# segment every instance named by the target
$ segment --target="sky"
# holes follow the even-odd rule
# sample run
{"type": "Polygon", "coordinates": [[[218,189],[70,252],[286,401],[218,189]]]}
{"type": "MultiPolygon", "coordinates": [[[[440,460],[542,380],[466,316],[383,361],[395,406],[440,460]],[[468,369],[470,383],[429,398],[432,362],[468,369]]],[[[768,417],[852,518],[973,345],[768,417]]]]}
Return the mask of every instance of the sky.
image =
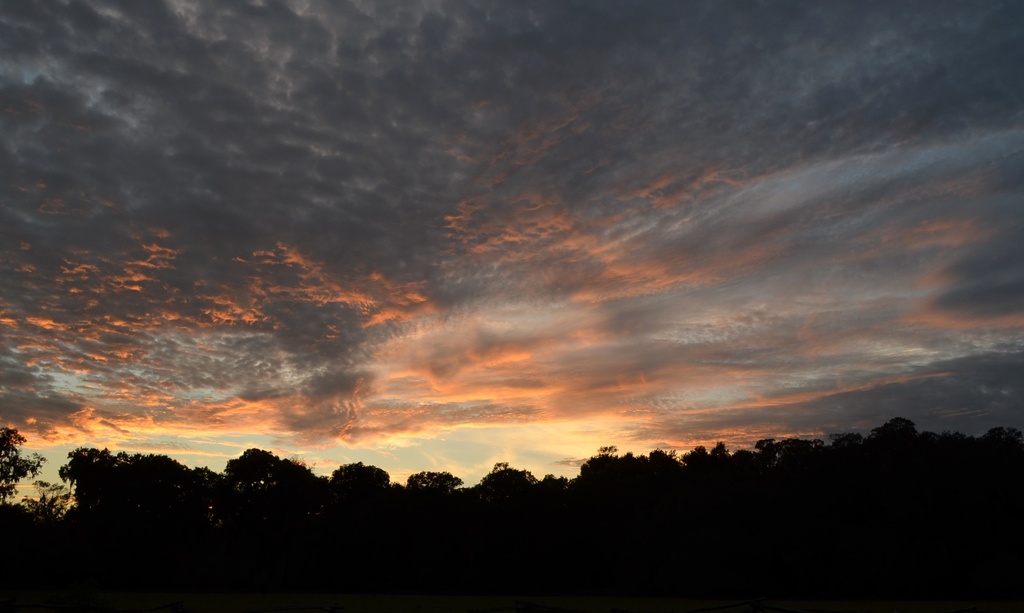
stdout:
{"type": "Polygon", "coordinates": [[[760,439],[865,432],[899,415],[925,429],[978,435],[997,425],[1024,429],[1024,8],[1021,2],[457,1],[448,2],[0,0],[0,424],[18,428],[53,473],[79,445],[164,455],[217,470],[252,446],[304,461],[321,474],[357,460],[386,469],[398,483],[414,471],[450,471],[473,485],[499,461],[534,473],[572,476],[603,445],[640,453],[723,443],[747,449],[760,439]]]}

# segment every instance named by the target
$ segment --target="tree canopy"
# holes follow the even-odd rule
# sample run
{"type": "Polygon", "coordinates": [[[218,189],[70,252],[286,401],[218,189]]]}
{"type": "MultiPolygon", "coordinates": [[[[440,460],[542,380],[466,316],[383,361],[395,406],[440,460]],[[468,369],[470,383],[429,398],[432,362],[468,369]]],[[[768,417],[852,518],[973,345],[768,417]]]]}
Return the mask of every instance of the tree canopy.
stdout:
{"type": "MultiPolygon", "coordinates": [[[[334,591],[452,592],[471,586],[477,591],[712,596],[786,592],[811,597],[1004,597],[1021,595],[1024,499],[1024,436],[1014,428],[993,428],[979,438],[952,432],[920,432],[910,420],[894,419],[864,435],[840,432],[820,439],[762,439],[752,448],[730,452],[723,443],[688,451],[654,450],[646,454],[622,453],[609,445],[581,463],[577,477],[536,476],[501,461],[473,487],[449,472],[423,471],[410,475],[402,488],[381,468],[357,462],[337,467],[330,475],[318,475],[302,461],[251,448],[229,461],[223,473],[188,467],[166,456],[83,448],[72,450],[59,473],[66,486],[41,483],[18,515],[7,505],[6,525],[15,527],[23,556],[51,569],[53,581],[80,575],[75,556],[48,556],[46,550],[92,551],[88,572],[108,586],[171,589],[326,589],[334,591]]],[[[15,453],[25,439],[6,429],[5,482],[34,475],[41,461],[15,453]]]]}
{"type": "Polygon", "coordinates": [[[27,478],[35,477],[41,469],[44,459],[36,453],[26,457],[21,455],[21,447],[26,443],[26,439],[15,429],[3,426],[0,430],[0,503],[3,503],[15,495],[17,484],[27,478]]]}

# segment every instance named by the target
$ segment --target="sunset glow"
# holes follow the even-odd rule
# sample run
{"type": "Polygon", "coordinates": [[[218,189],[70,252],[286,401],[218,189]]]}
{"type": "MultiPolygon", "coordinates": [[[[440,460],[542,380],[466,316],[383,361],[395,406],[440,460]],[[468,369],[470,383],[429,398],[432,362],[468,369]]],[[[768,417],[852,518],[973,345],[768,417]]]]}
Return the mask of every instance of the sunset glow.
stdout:
{"type": "Polygon", "coordinates": [[[177,0],[126,5],[94,0],[77,3],[21,3],[0,13],[0,368],[0,424],[16,428],[46,457],[50,481],[69,450],[82,445],[161,454],[216,469],[251,446],[302,458],[322,474],[355,460],[382,467],[397,481],[420,470],[448,470],[472,485],[499,460],[544,475],[575,475],[580,462],[605,444],[636,452],[725,443],[734,450],[767,438],[861,431],[902,415],[926,430],[979,434],[994,426],[1024,427],[1024,94],[1019,5],[936,2],[915,9],[853,3],[749,6],[745,3],[205,2],[177,0]]]}

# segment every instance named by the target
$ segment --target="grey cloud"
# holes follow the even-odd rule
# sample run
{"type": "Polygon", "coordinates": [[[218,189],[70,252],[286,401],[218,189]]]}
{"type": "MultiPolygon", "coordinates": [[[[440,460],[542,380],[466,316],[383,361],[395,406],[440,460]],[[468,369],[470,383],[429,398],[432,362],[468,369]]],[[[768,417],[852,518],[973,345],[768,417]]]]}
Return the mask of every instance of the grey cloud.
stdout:
{"type": "MultiPolygon", "coordinates": [[[[706,313],[718,306],[758,317],[757,304],[815,297],[824,313],[809,330],[832,340],[890,335],[933,348],[949,336],[894,327],[907,308],[896,296],[937,268],[952,281],[918,301],[939,310],[981,319],[1014,316],[1022,309],[1017,169],[1024,93],[1019,5],[930,3],[893,8],[882,2],[840,7],[804,4],[560,2],[556,3],[100,2],[8,2],[0,6],[0,302],[0,315],[19,321],[19,339],[34,335],[24,321],[46,317],[67,328],[53,337],[79,359],[117,352],[146,356],[145,368],[127,380],[156,389],[206,388],[252,400],[281,399],[291,390],[307,395],[310,405],[282,419],[290,430],[349,428],[356,410],[355,385],[381,341],[402,333],[400,323],[366,326],[371,310],[354,302],[302,299],[325,285],[358,286],[376,272],[390,283],[408,282],[446,314],[511,300],[542,306],[609,282],[608,262],[565,246],[567,234],[623,246],[619,263],[654,267],[656,274],[707,273],[691,286],[636,290],[595,306],[605,333],[627,340],[574,357],[607,374],[648,371],[698,361],[783,367],[813,306],[721,331],[689,344],[652,343],[651,338],[679,331],[679,312],[706,313]],[[910,231],[942,216],[959,217],[995,238],[913,251],[879,243],[884,232],[910,231]],[[537,238],[474,258],[471,249],[515,226],[538,193],[551,199],[537,238]],[[237,339],[212,336],[211,347],[169,339],[167,332],[198,325],[237,339]],[[470,236],[460,236],[445,222],[466,201],[475,203],[470,236]],[[315,278],[279,253],[283,244],[319,268],[315,278]],[[933,184],[957,180],[975,187],[929,191],[933,184]],[[883,294],[863,301],[835,288],[883,294]],[[154,247],[173,250],[163,261],[150,260],[154,247]]],[[[39,380],[18,355],[1,363],[0,379],[17,388],[39,380]]],[[[478,339],[471,350],[484,354],[506,343],[543,344],[546,331],[478,339]]],[[[429,357],[436,374],[456,373],[465,364],[441,349],[429,357]]],[[[116,380],[123,364],[89,364],[94,381],[116,380]]],[[[528,375],[505,380],[527,389],[541,382],[528,375]]],[[[639,273],[625,273],[611,284],[640,284],[639,273]]],[[[38,402],[55,396],[40,382],[38,402]]],[[[37,402],[17,395],[18,407],[37,402]]]]}
{"type": "MultiPolygon", "coordinates": [[[[986,353],[936,362],[920,368],[905,382],[886,383],[866,390],[838,394],[815,400],[806,407],[808,414],[832,419],[836,427],[846,424],[846,429],[855,429],[865,422],[881,423],[896,415],[914,420],[920,429],[936,431],[955,430],[970,434],[982,434],[990,428],[998,426],[1021,427],[1024,423],[1021,410],[1024,388],[1015,375],[1024,365],[1024,353],[1013,351],[986,353]]],[[[809,418],[807,426],[814,427],[809,418]]]]}
{"type": "Polygon", "coordinates": [[[2,416],[8,423],[16,424],[23,429],[36,432],[45,438],[53,433],[56,426],[65,426],[70,416],[83,409],[83,405],[76,399],[46,389],[44,384],[32,390],[13,389],[0,383],[0,401],[4,406],[2,416]]]}
{"type": "Polygon", "coordinates": [[[919,367],[894,382],[883,375],[874,383],[853,391],[819,394],[815,399],[739,409],[685,412],[677,417],[668,416],[656,426],[638,431],[637,438],[650,441],[660,435],[675,440],[708,440],[725,435],[731,448],[749,448],[760,438],[777,437],[776,432],[788,432],[790,436],[825,436],[832,432],[866,431],[894,417],[905,417],[915,422],[919,429],[940,432],[949,430],[977,436],[996,426],[1022,427],[1024,418],[1020,410],[1023,390],[1014,373],[1020,370],[1024,356],[1017,348],[945,360],[939,360],[919,367]]]}
{"type": "Polygon", "coordinates": [[[410,406],[398,404],[370,403],[365,407],[359,421],[345,434],[353,440],[371,437],[375,435],[402,432],[412,433],[429,432],[461,425],[476,424],[505,425],[512,423],[526,423],[538,416],[538,408],[529,405],[474,401],[457,403],[433,403],[410,406]]]}
{"type": "Polygon", "coordinates": [[[957,315],[964,315],[982,320],[1004,316],[1018,316],[1024,312],[1024,271],[1021,266],[1024,256],[1024,246],[1020,240],[1024,227],[1018,218],[1014,217],[1003,220],[997,236],[987,241],[983,249],[972,250],[946,268],[946,273],[953,278],[953,282],[933,303],[933,307],[957,315]]]}

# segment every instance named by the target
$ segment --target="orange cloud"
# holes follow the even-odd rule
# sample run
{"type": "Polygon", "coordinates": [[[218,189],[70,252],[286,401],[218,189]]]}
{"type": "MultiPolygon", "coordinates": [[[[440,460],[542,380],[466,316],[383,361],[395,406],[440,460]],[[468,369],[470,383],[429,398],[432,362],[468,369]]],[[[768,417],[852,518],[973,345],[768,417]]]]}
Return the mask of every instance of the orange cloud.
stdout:
{"type": "Polygon", "coordinates": [[[267,316],[263,313],[257,305],[247,305],[225,294],[211,295],[201,297],[211,305],[201,310],[215,326],[234,326],[241,325],[250,326],[266,320],[267,316]]]}
{"type": "Polygon", "coordinates": [[[945,218],[928,220],[908,229],[900,228],[891,229],[884,232],[880,240],[884,246],[897,247],[901,250],[919,250],[938,247],[951,248],[959,247],[983,240],[992,234],[979,228],[976,222],[970,219],[945,218]]]}
{"type": "Polygon", "coordinates": [[[940,329],[957,330],[975,330],[980,329],[1007,330],[1015,328],[1024,328],[1024,313],[1013,313],[993,315],[985,314],[973,314],[936,307],[931,301],[922,301],[917,307],[902,317],[900,321],[905,324],[916,325],[923,325],[940,329]]]}
{"type": "Polygon", "coordinates": [[[739,188],[748,186],[751,181],[741,181],[731,177],[739,171],[722,171],[714,166],[695,177],[686,169],[680,169],[674,173],[664,174],[636,189],[622,189],[619,198],[626,202],[641,200],[647,200],[656,208],[663,209],[709,197],[713,190],[723,185],[739,188]]]}
{"type": "Polygon", "coordinates": [[[38,327],[48,330],[66,331],[71,328],[69,325],[57,322],[49,318],[29,316],[30,317],[26,317],[26,321],[38,327]]]}

